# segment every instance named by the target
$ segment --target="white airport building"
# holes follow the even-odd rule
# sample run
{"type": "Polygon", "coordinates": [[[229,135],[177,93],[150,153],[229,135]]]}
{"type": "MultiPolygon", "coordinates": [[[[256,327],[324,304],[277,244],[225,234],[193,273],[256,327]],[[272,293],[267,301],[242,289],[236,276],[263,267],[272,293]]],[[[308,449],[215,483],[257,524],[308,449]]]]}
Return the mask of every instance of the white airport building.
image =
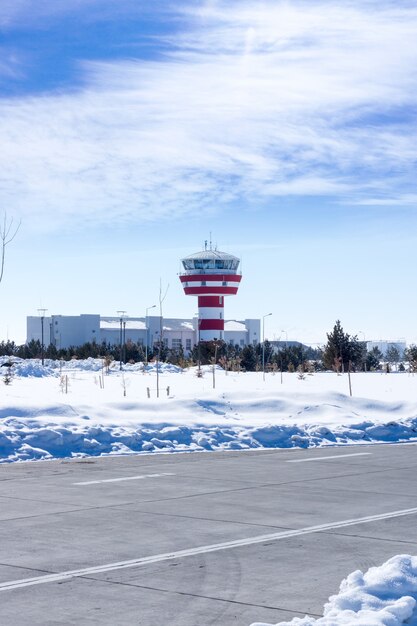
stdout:
{"type": "Polygon", "coordinates": [[[405,351],[407,347],[406,340],[403,338],[395,340],[386,339],[374,340],[366,341],[367,351],[370,351],[374,348],[378,348],[384,356],[390,348],[394,347],[398,350],[401,360],[403,357],[405,351]]]}
{"type": "MultiPolygon", "coordinates": [[[[101,316],[97,314],[83,314],[76,316],[59,315],[43,316],[27,316],[27,343],[33,340],[42,342],[42,332],[44,346],[52,344],[58,349],[82,345],[88,342],[94,342],[98,344],[105,342],[111,345],[119,345],[122,337],[125,342],[131,341],[138,344],[150,347],[159,342],[162,332],[162,340],[169,349],[177,349],[181,347],[187,354],[199,340],[199,323],[197,317],[190,319],[168,318],[156,316],[143,317],[113,316],[101,316]]],[[[242,347],[249,344],[255,344],[261,341],[260,331],[261,323],[260,319],[226,320],[224,326],[223,341],[242,347]]]]}

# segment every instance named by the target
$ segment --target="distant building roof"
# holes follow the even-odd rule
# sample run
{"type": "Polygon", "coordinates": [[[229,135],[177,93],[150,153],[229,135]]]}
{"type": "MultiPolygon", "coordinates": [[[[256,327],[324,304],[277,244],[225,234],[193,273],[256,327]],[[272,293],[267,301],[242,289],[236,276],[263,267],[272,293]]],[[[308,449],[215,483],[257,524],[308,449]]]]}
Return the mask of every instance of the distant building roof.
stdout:
{"type": "Polygon", "coordinates": [[[247,331],[246,327],[244,323],[233,320],[229,320],[231,321],[225,321],[224,326],[224,330],[227,332],[231,332],[236,331],[245,332],[247,331]]]}
{"type": "Polygon", "coordinates": [[[178,320],[179,323],[176,323],[172,324],[172,320],[169,326],[164,324],[163,329],[163,330],[172,331],[179,331],[179,332],[184,330],[193,331],[195,330],[193,324],[190,322],[181,322],[178,320]]]}
{"type": "MultiPolygon", "coordinates": [[[[108,321],[104,320],[100,320],[100,329],[107,330],[120,329],[120,319],[117,319],[108,321]]],[[[126,327],[125,325],[126,329],[133,330],[145,330],[146,326],[144,322],[132,320],[125,320],[126,327]]]]}

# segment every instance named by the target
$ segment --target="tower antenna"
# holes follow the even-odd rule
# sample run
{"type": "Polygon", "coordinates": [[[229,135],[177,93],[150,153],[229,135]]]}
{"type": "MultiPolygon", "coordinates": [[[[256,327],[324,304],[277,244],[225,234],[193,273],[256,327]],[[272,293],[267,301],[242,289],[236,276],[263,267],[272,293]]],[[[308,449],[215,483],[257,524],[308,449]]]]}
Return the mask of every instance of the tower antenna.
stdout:
{"type": "Polygon", "coordinates": [[[210,252],[212,249],[212,234],[210,231],[210,252]]]}

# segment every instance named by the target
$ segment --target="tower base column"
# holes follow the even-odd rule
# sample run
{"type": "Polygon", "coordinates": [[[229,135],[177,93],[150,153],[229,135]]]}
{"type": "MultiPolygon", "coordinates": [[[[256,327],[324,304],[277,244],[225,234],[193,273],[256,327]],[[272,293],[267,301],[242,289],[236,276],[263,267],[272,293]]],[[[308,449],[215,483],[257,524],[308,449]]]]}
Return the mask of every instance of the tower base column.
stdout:
{"type": "Polygon", "coordinates": [[[198,296],[198,312],[199,316],[198,323],[198,341],[224,340],[224,296],[198,296]]]}

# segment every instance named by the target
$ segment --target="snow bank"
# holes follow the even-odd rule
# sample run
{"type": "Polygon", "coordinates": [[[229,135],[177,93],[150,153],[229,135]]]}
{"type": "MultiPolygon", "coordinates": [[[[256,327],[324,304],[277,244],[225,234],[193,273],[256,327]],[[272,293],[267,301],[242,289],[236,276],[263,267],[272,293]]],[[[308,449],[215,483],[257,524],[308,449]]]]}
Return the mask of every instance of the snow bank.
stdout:
{"type": "Polygon", "coordinates": [[[180,425],[172,423],[145,423],[133,427],[122,422],[106,425],[96,421],[86,414],[74,416],[74,411],[69,407],[67,413],[61,406],[49,408],[33,408],[28,412],[15,408],[0,411],[0,463],[43,458],[62,458],[81,455],[90,456],[158,452],[185,452],[271,448],[319,447],[338,444],[376,443],[415,440],[417,431],[417,417],[408,423],[376,426],[372,424],[358,424],[355,428],[338,426],[333,431],[319,425],[305,426],[268,425],[258,428],[218,425],[180,425]],[[56,423],[64,419],[64,425],[56,423]]]}
{"type": "Polygon", "coordinates": [[[197,377],[195,369],[184,370],[172,365],[160,364],[159,398],[156,397],[156,364],[150,364],[145,372],[142,364],[127,365],[120,371],[118,362],[114,363],[108,375],[103,374],[101,358],[66,362],[46,361],[43,367],[39,360],[15,361],[13,382],[7,386],[0,381],[0,463],[43,458],[59,458],[83,455],[93,456],[115,454],[186,451],[237,450],[260,448],[286,448],[417,441],[417,406],[415,400],[415,378],[408,375],[357,374],[351,378],[356,396],[348,397],[346,377],[329,374],[318,375],[301,380],[294,374],[285,375],[282,385],[279,376],[268,375],[264,382],[262,373],[232,374],[216,369],[216,386],[214,390],[212,367],[203,367],[203,377],[197,377]],[[60,377],[61,368],[65,378],[64,382],[60,377]]]}
{"type": "MultiPolygon", "coordinates": [[[[0,358],[0,366],[6,363],[13,363],[12,371],[15,376],[24,377],[33,377],[56,376],[58,375],[57,371],[64,373],[73,372],[100,372],[103,368],[103,359],[90,357],[86,359],[72,359],[68,361],[55,360],[51,359],[44,359],[44,365],[42,365],[41,359],[28,359],[26,360],[15,357],[9,357],[5,356],[0,358]]],[[[131,364],[127,363],[123,365],[123,371],[128,372],[141,372],[145,371],[151,373],[156,372],[156,363],[152,362],[146,366],[140,362],[131,364]]],[[[180,367],[167,363],[160,362],[158,368],[160,373],[180,373],[183,371],[180,367]]],[[[109,371],[119,371],[120,367],[119,361],[112,360],[109,365],[109,371]]]]}
{"type": "MultiPolygon", "coordinates": [[[[397,555],[379,567],[372,567],[364,574],[358,570],[349,575],[341,584],[339,594],[329,597],[329,602],[325,605],[323,617],[316,619],[307,616],[303,618],[295,618],[289,622],[281,622],[275,626],[399,626],[405,624],[412,626],[417,626],[417,556],[397,555]]],[[[265,623],[256,623],[251,626],[273,626],[265,623]]]]}

